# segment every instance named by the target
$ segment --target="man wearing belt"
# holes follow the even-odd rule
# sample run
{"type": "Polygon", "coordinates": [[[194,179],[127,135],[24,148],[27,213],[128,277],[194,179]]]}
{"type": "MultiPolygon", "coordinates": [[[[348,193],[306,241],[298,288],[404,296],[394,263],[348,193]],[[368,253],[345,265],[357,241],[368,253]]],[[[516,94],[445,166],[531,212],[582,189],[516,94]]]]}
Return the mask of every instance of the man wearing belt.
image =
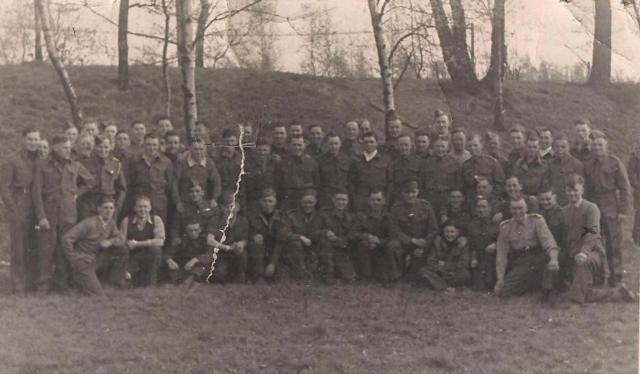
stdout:
{"type": "Polygon", "coordinates": [[[128,251],[124,246],[124,239],[117,227],[115,220],[115,206],[114,199],[110,196],[102,196],[97,204],[97,214],[82,221],[69,230],[62,238],[62,247],[69,262],[72,270],[74,282],[81,292],[90,295],[105,296],[100,279],[104,273],[110,284],[120,287],[125,286],[125,278],[128,256],[128,251]]]}
{"type": "Polygon", "coordinates": [[[49,158],[39,161],[36,166],[33,184],[32,195],[39,228],[37,236],[38,244],[38,292],[49,292],[52,288],[55,274],[55,284],[59,291],[67,291],[69,284],[68,262],[60,244],[61,236],[77,222],[77,214],[76,199],[95,186],[95,179],[91,173],[77,161],[70,160],[71,144],[64,135],[57,135],[52,140],[53,152],[49,158]]]}
{"type": "Polygon", "coordinates": [[[527,214],[527,205],[524,199],[510,200],[510,207],[512,218],[504,221],[500,225],[500,231],[497,242],[496,263],[496,276],[497,280],[494,290],[495,294],[501,297],[519,296],[531,291],[540,289],[543,283],[548,284],[550,277],[559,270],[558,256],[559,250],[556,242],[547,226],[543,217],[538,214],[527,214]]]}
{"type": "Polygon", "coordinates": [[[114,198],[116,213],[117,218],[123,206],[126,195],[126,184],[122,164],[118,159],[111,155],[111,142],[108,137],[100,136],[96,138],[97,143],[94,152],[87,161],[83,163],[96,179],[96,184],[94,188],[86,193],[77,201],[78,209],[78,219],[79,221],[97,214],[98,201],[104,196],[109,196],[114,198]]]}
{"type": "Polygon", "coordinates": [[[588,197],[599,207],[601,214],[601,226],[605,239],[607,257],[611,274],[609,281],[610,285],[614,285],[622,280],[623,273],[622,262],[622,230],[621,223],[631,209],[631,202],[630,185],[625,166],[617,157],[609,154],[608,149],[608,140],[606,135],[599,131],[593,131],[591,135],[593,140],[592,144],[594,157],[592,161],[585,164],[585,177],[588,197]]]}
{"type": "Polygon", "coordinates": [[[424,162],[419,172],[418,182],[421,193],[420,198],[424,199],[430,202],[434,211],[440,211],[446,204],[449,193],[455,189],[460,189],[462,185],[460,167],[457,161],[451,155],[447,153],[448,145],[447,140],[441,139],[436,139],[433,144],[434,155],[426,160],[424,162]]]}
{"type": "Polygon", "coordinates": [[[39,131],[29,127],[23,131],[23,142],[22,149],[9,157],[0,170],[0,193],[5,206],[6,218],[9,224],[11,243],[11,250],[10,255],[12,292],[19,294],[24,293],[26,289],[26,271],[25,267],[29,243],[29,238],[33,236],[34,219],[33,212],[33,205],[31,197],[31,190],[34,173],[35,165],[38,158],[37,149],[40,138],[39,131]]]}

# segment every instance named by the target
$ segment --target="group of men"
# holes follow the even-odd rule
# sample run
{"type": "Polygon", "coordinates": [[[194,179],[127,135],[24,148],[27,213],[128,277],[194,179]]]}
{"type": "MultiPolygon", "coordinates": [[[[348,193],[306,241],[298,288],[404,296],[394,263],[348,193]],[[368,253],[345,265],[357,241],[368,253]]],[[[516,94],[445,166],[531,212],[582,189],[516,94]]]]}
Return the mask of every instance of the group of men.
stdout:
{"type": "MultiPolygon", "coordinates": [[[[368,120],[347,121],[337,132],[325,133],[323,126],[277,123],[256,133],[250,123],[224,130],[213,143],[206,122],[196,122],[187,147],[166,116],[158,119],[153,132],[142,122],[134,121],[127,132],[89,120],[80,130],[73,128],[50,139],[45,149],[39,131],[30,128],[23,132],[23,149],[7,159],[0,173],[0,189],[11,232],[11,279],[14,293],[78,290],[88,294],[104,295],[103,284],[119,287],[151,286],[160,282],[272,282],[282,277],[305,279],[318,278],[327,283],[378,280],[392,285],[402,280],[448,292],[465,286],[507,297],[542,290],[544,296],[565,291],[568,298],[577,302],[633,300],[636,296],[623,285],[622,236],[621,222],[631,211],[632,186],[640,192],[640,150],[632,153],[628,168],[609,152],[607,136],[584,120],[575,121],[573,147],[568,137],[545,128],[528,131],[518,124],[509,130],[511,153],[503,156],[499,134],[489,132],[482,136],[451,125],[448,115],[436,110],[432,130],[407,134],[400,119],[392,119],[387,126],[386,142],[380,143],[368,120]]],[[[640,241],[637,217],[633,240],[640,241]]]]}

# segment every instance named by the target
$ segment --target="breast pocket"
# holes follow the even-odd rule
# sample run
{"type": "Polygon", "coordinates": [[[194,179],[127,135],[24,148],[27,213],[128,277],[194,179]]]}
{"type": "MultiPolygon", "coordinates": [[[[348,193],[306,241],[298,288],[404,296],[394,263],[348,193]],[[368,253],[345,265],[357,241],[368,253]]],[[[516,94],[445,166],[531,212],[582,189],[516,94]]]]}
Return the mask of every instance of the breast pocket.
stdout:
{"type": "Polygon", "coordinates": [[[103,168],[101,178],[101,191],[102,193],[111,195],[115,194],[115,181],[117,177],[117,171],[112,168],[103,168]]]}
{"type": "Polygon", "coordinates": [[[150,170],[150,179],[151,185],[153,189],[164,189],[167,183],[165,177],[165,168],[158,165],[153,165],[150,170]]]}
{"type": "Polygon", "coordinates": [[[618,166],[614,164],[607,164],[602,167],[601,171],[601,185],[604,191],[610,191],[616,189],[616,182],[617,178],[616,177],[619,172],[618,166]]]}

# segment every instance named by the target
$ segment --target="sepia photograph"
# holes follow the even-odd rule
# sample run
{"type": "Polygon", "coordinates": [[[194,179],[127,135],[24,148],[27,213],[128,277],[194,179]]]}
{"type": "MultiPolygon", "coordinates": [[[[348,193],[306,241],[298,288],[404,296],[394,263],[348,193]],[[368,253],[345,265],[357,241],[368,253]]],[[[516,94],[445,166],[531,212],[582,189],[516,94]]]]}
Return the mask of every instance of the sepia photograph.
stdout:
{"type": "Polygon", "coordinates": [[[640,374],[640,0],[0,0],[0,374],[100,373],[431,374],[459,373],[640,374]]]}

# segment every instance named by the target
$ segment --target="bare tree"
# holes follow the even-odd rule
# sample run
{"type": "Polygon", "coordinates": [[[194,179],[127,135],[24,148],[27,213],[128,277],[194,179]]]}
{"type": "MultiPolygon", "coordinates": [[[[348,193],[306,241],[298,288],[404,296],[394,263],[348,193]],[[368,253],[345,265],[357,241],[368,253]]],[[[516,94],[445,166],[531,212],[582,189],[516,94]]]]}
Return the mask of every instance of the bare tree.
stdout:
{"type": "Polygon", "coordinates": [[[494,0],[494,5],[492,19],[492,40],[491,65],[487,74],[486,78],[493,80],[493,89],[495,98],[494,119],[494,127],[501,131],[505,130],[504,117],[503,73],[504,65],[503,59],[504,59],[505,44],[504,40],[505,32],[505,19],[504,4],[505,0],[494,0]]]}
{"type": "Polygon", "coordinates": [[[385,8],[389,5],[389,0],[368,0],[368,4],[377,52],[381,79],[382,83],[383,100],[385,113],[385,135],[388,136],[388,131],[389,123],[395,113],[394,89],[392,79],[392,72],[389,66],[389,57],[386,44],[382,19],[385,12],[385,8]]]}
{"type": "Polygon", "coordinates": [[[170,117],[171,111],[171,84],[169,74],[168,47],[169,47],[171,31],[170,29],[171,19],[171,15],[169,11],[170,4],[168,4],[168,0],[162,0],[161,6],[162,8],[162,13],[164,17],[164,27],[162,55],[162,66],[163,86],[165,94],[165,115],[170,117]]]}
{"type": "Polygon", "coordinates": [[[40,21],[39,17],[39,13],[37,10],[37,5],[34,0],[34,16],[35,24],[34,22],[35,36],[35,42],[34,61],[40,62],[44,61],[42,50],[42,42],[41,38],[42,30],[40,21]]]}
{"type": "Polygon", "coordinates": [[[118,81],[120,89],[125,90],[129,89],[128,51],[128,29],[129,7],[129,0],[120,0],[118,26],[118,81]]]}
{"type": "Polygon", "coordinates": [[[611,79],[611,75],[612,19],[611,0],[595,0],[595,26],[593,42],[593,54],[591,72],[588,84],[595,86],[601,86],[610,83],[611,79]]]}
{"type": "Polygon", "coordinates": [[[196,67],[204,67],[204,59],[205,29],[209,16],[211,8],[211,2],[208,0],[200,0],[200,13],[198,18],[196,36],[196,67]]]}
{"type": "Polygon", "coordinates": [[[73,122],[78,127],[82,126],[83,116],[82,111],[78,103],[78,99],[65,66],[58,56],[58,51],[54,42],[50,22],[51,18],[49,10],[49,4],[44,0],[35,0],[36,6],[41,23],[43,35],[50,60],[52,63],[58,75],[63,87],[68,102],[70,106],[73,122]]]}
{"type": "Polygon", "coordinates": [[[448,72],[455,87],[462,90],[472,93],[478,92],[479,86],[479,82],[469,54],[469,49],[466,40],[466,34],[467,28],[464,8],[461,0],[449,0],[452,17],[451,27],[449,24],[449,20],[446,14],[442,0],[430,0],[436,30],[439,38],[443,56],[448,72]]]}
{"type": "Polygon", "coordinates": [[[194,126],[197,119],[196,84],[195,71],[195,57],[193,45],[195,41],[193,26],[194,22],[192,13],[191,0],[176,0],[176,12],[178,43],[178,61],[182,77],[183,106],[184,124],[189,145],[190,144],[194,126]]]}

